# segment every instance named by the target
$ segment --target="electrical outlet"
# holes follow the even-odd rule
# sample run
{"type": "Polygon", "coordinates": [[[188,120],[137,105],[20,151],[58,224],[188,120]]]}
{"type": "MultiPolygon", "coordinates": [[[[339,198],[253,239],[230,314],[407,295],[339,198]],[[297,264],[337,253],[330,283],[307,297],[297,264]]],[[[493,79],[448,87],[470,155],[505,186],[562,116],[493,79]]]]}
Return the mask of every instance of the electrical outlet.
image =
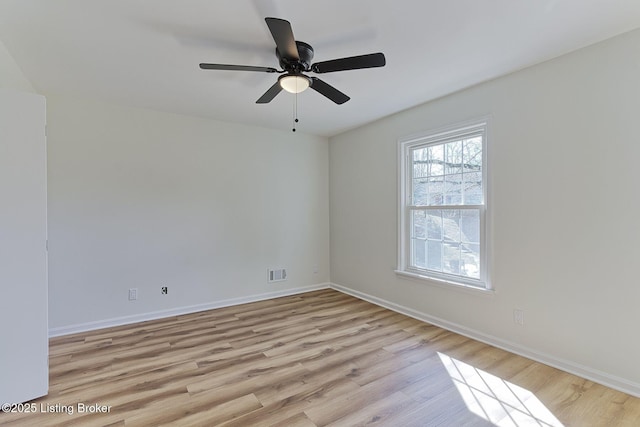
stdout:
{"type": "Polygon", "coordinates": [[[513,314],[515,323],[520,326],[524,326],[524,311],[520,309],[514,309],[513,314]]]}
{"type": "Polygon", "coordinates": [[[168,287],[164,286],[162,287],[161,288],[161,292],[163,295],[167,295],[168,293],[168,287]]]}
{"type": "Polygon", "coordinates": [[[129,291],[128,298],[130,301],[137,300],[138,293],[138,289],[136,288],[130,288],[129,291]]]}

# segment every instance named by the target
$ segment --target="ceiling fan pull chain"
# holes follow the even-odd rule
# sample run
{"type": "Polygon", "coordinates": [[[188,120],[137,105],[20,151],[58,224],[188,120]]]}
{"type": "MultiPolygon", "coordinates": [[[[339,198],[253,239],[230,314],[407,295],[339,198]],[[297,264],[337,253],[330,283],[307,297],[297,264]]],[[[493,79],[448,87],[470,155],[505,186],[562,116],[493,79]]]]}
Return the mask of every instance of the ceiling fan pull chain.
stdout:
{"type": "Polygon", "coordinates": [[[297,105],[298,93],[295,93],[294,100],[294,122],[292,131],[295,132],[296,132],[296,123],[300,122],[299,121],[297,115],[298,117],[297,110],[297,105]]]}

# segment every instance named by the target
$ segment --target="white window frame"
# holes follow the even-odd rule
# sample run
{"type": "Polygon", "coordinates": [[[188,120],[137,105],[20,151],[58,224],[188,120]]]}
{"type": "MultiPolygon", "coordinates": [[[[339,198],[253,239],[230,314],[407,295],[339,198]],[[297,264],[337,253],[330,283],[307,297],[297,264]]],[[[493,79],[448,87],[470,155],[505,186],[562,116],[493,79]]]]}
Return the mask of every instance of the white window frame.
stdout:
{"type": "Polygon", "coordinates": [[[404,138],[398,141],[399,186],[398,217],[398,261],[396,274],[424,280],[431,283],[462,286],[466,288],[485,290],[492,290],[489,273],[488,213],[489,205],[488,201],[487,156],[489,118],[486,117],[429,131],[425,133],[404,138]],[[418,147],[441,144],[477,134],[482,134],[482,203],[478,205],[447,205],[433,206],[432,209],[473,209],[479,211],[480,221],[480,270],[478,279],[420,268],[410,267],[411,247],[411,220],[410,216],[414,210],[423,210],[425,207],[417,207],[412,205],[412,189],[413,165],[410,153],[418,147]]]}

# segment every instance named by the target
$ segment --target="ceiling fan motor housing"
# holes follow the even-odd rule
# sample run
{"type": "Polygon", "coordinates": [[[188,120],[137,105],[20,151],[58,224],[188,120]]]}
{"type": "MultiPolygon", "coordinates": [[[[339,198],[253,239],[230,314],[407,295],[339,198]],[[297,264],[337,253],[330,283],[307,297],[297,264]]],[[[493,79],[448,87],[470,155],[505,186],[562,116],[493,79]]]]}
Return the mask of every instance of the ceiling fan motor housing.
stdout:
{"type": "Polygon", "coordinates": [[[297,60],[283,57],[276,47],[276,55],[283,70],[290,72],[310,71],[311,65],[314,55],[314,51],[311,45],[301,41],[296,41],[299,59],[297,60]]]}

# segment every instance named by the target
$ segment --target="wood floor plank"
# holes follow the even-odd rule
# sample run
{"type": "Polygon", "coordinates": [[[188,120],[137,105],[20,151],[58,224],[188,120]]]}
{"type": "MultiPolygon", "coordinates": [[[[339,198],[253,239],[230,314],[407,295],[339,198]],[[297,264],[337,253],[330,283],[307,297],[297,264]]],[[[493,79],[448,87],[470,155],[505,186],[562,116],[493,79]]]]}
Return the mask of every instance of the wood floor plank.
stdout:
{"type": "Polygon", "coordinates": [[[388,418],[396,414],[401,413],[416,403],[411,398],[401,392],[395,392],[374,403],[355,408],[347,414],[333,422],[325,425],[333,427],[348,426],[361,426],[377,424],[382,425],[387,423],[388,418]]]}
{"type": "Polygon", "coordinates": [[[228,421],[251,412],[263,407],[253,394],[248,394],[217,405],[210,405],[208,402],[208,397],[204,395],[197,399],[192,398],[186,399],[184,409],[176,414],[172,414],[171,411],[167,411],[163,408],[158,408],[157,415],[153,420],[147,416],[139,415],[126,419],[125,425],[145,427],[151,425],[162,425],[180,427],[203,426],[216,426],[228,421]],[[194,411],[187,409],[196,406],[199,410],[194,411]]]}
{"type": "Polygon", "coordinates": [[[330,289],[60,337],[50,339],[50,394],[32,402],[39,409],[34,413],[0,413],[1,426],[285,426],[363,425],[404,426],[477,426],[504,425],[640,427],[640,399],[352,297],[330,289]],[[79,411],[78,407],[109,406],[107,413],[79,411]],[[50,408],[73,408],[70,413],[50,408]]]}

